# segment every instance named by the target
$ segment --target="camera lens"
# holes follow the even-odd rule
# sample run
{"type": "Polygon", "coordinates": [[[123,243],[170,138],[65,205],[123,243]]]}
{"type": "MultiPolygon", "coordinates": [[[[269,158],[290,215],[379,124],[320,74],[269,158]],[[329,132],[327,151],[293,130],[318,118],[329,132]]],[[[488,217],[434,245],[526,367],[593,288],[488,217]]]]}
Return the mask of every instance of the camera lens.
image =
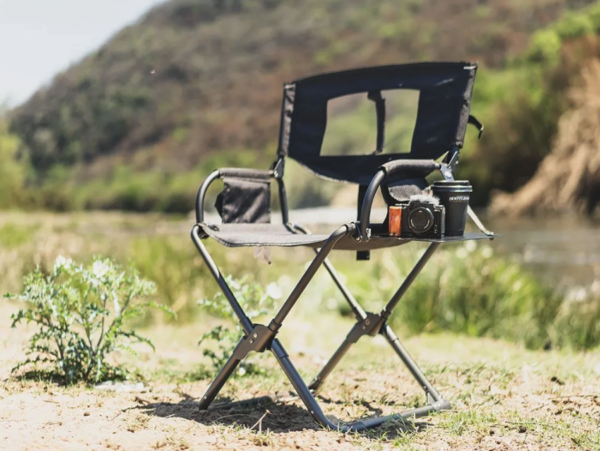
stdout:
{"type": "Polygon", "coordinates": [[[408,223],[409,227],[413,233],[418,234],[422,234],[428,231],[433,226],[434,222],[434,217],[432,213],[429,209],[422,207],[418,207],[409,212],[408,223]]]}

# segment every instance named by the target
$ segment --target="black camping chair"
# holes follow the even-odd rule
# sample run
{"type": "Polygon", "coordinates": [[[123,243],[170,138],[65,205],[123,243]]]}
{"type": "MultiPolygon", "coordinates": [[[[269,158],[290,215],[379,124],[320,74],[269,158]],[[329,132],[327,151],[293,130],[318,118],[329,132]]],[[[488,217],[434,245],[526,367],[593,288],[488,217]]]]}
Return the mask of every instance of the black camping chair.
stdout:
{"type": "Polygon", "coordinates": [[[200,403],[200,410],[206,410],[239,364],[251,352],[271,351],[316,422],[326,427],[343,431],[356,431],[375,426],[394,418],[420,417],[451,407],[431,384],[404,348],[387,322],[394,308],[441,243],[495,237],[469,212],[483,233],[467,233],[463,236],[432,239],[422,238],[400,238],[384,233],[382,225],[369,222],[375,193],[381,187],[385,198],[398,199],[427,187],[426,176],[439,169],[446,180],[452,180],[468,122],[483,128],[470,114],[470,104],[477,65],[468,63],[422,63],[358,69],[309,77],[285,85],[277,159],[270,170],[238,169],[227,168],[214,171],[200,187],[196,202],[196,224],[192,230],[192,239],[240,321],[244,334],[232,355],[210,386],[200,403]],[[426,405],[390,416],[365,419],[348,424],[334,424],[323,413],[314,395],[349,348],[363,336],[383,335],[426,393],[426,405]],[[208,237],[228,247],[307,246],[316,249],[316,256],[276,315],[268,325],[253,324],[246,315],[202,242],[208,237]],[[276,335],[299,298],[321,265],[325,266],[356,316],[357,322],[331,359],[309,385],[305,384],[276,335]],[[301,226],[290,223],[283,178],[285,157],[294,159],[318,175],[332,180],[352,182],[359,186],[358,220],[341,226],[329,235],[310,234],[301,226]],[[430,245],[389,302],[379,313],[365,312],[343,283],[326,256],[334,249],[358,251],[358,259],[367,259],[371,250],[405,244],[410,241],[428,241],[430,245]],[[327,104],[331,99],[364,92],[375,104],[378,124],[376,151],[368,155],[352,156],[324,156],[320,154],[327,122],[327,104]],[[385,102],[381,92],[396,89],[419,90],[418,111],[410,153],[382,154],[384,140],[385,102]],[[224,189],[217,199],[216,205],[223,224],[205,224],[204,201],[208,186],[217,179],[223,180],[224,189]],[[283,225],[270,223],[270,186],[273,178],[278,185],[283,225]]]}

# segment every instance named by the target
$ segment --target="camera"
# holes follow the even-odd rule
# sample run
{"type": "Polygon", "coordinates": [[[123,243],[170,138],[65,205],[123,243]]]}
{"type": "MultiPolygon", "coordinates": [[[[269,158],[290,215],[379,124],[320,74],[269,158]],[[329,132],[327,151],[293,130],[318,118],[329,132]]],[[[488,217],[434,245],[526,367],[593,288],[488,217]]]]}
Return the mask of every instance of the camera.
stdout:
{"type": "Polygon", "coordinates": [[[389,208],[389,229],[390,235],[406,238],[416,237],[421,238],[443,238],[445,230],[445,211],[444,206],[440,205],[438,200],[430,196],[414,196],[409,200],[389,208]]]}

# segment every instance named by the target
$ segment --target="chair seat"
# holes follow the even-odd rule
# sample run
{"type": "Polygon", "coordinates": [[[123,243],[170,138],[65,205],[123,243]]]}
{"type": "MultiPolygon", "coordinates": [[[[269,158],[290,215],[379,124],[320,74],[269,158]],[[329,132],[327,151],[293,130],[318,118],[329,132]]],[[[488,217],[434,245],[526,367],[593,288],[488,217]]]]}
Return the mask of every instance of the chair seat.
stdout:
{"type": "MultiPolygon", "coordinates": [[[[313,248],[320,248],[330,236],[325,234],[305,234],[286,225],[263,223],[265,224],[200,224],[203,232],[210,237],[221,244],[230,247],[294,247],[305,246],[313,248]]],[[[336,244],[335,249],[357,251],[387,248],[401,245],[413,241],[436,242],[455,242],[493,238],[480,233],[466,233],[462,237],[447,237],[439,239],[415,238],[404,238],[385,236],[374,236],[366,243],[357,242],[352,236],[343,237],[336,244]]]]}

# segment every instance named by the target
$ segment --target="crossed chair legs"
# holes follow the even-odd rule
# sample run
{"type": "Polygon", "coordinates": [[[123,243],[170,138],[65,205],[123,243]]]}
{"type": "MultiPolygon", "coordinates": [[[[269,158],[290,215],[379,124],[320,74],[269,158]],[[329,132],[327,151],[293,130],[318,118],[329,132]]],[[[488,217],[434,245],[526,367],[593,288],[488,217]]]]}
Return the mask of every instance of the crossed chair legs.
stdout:
{"type": "Polygon", "coordinates": [[[315,421],[322,426],[341,431],[358,431],[377,426],[392,419],[422,417],[438,411],[450,409],[450,405],[434,388],[402,345],[398,338],[387,323],[389,316],[404,294],[440,244],[432,242],[425,252],[397,291],[379,314],[365,312],[341,281],[339,276],[331,264],[326,258],[339,239],[355,232],[355,224],[347,224],[333,232],[315,257],[286,301],[268,326],[258,324],[254,325],[246,315],[201,241],[201,230],[199,225],[195,225],[191,234],[193,242],[231,305],[240,322],[244,334],[229,359],[211,384],[200,402],[199,410],[207,410],[210,405],[229,378],[235,371],[239,363],[252,351],[258,352],[271,351],[296,391],[315,421]],[[378,334],[383,335],[425,392],[427,399],[425,406],[382,417],[363,419],[347,424],[341,423],[335,424],[325,416],[314,396],[318,391],[328,376],[353,344],[365,335],[374,336],[378,334]],[[331,358],[308,387],[291,361],[287,353],[276,336],[285,318],[289,313],[302,293],[321,265],[325,267],[349,304],[356,318],[357,322],[331,358]]]}

